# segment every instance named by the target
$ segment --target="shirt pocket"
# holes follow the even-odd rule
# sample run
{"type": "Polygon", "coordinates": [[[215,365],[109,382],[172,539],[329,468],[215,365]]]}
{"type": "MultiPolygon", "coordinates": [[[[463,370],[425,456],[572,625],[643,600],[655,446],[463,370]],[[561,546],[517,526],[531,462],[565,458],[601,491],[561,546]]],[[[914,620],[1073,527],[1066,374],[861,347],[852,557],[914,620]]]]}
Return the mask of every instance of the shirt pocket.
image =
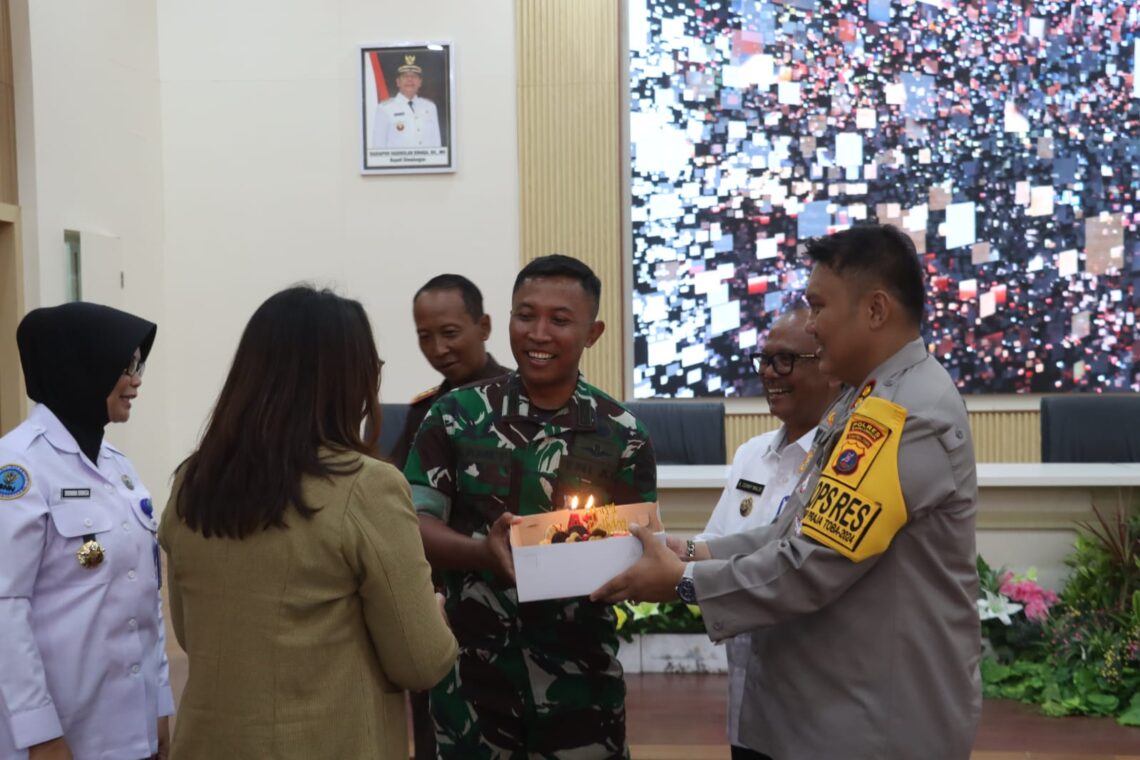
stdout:
{"type": "MultiPolygon", "coordinates": [[[[457,448],[456,463],[456,483],[457,497],[455,506],[463,507],[464,519],[471,522],[465,527],[473,531],[481,531],[481,523],[491,523],[508,508],[512,493],[512,475],[514,468],[510,449],[461,443],[457,448]]],[[[457,514],[453,508],[453,517],[457,514]]]]}
{"type": "Polygon", "coordinates": [[[50,519],[58,538],[49,541],[45,549],[45,561],[51,568],[45,576],[62,585],[106,582],[109,562],[106,554],[101,562],[92,566],[84,566],[76,555],[88,538],[98,543],[102,551],[107,552],[109,535],[115,524],[112,514],[92,499],[79,502],[64,501],[50,506],[50,519]]]}

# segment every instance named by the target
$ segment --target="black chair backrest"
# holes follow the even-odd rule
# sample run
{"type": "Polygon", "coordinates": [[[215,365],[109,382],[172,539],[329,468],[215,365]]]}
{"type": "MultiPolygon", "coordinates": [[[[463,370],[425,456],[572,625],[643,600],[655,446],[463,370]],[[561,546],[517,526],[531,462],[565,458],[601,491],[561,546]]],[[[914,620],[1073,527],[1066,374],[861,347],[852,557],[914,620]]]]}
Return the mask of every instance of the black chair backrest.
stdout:
{"type": "Polygon", "coordinates": [[[633,401],[623,403],[644,425],[650,436],[658,464],[726,464],[725,427],[725,405],[719,402],[649,401],[633,401]]]}
{"type": "Polygon", "coordinates": [[[1042,397],[1040,410],[1042,462],[1076,462],[1131,463],[1140,462],[1140,394],[1108,394],[1074,393],[1075,394],[1042,397]]]}
{"type": "Polygon", "coordinates": [[[405,403],[401,404],[395,403],[381,403],[382,412],[381,435],[378,444],[378,450],[381,457],[386,457],[392,452],[402,433],[410,406],[405,403]]]}

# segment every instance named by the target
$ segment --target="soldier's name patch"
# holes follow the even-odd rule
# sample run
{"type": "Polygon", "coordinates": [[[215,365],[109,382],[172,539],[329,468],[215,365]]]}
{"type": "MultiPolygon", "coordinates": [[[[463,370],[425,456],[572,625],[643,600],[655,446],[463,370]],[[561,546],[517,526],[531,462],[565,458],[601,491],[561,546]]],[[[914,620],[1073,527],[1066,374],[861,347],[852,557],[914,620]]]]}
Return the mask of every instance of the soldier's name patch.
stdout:
{"type": "Polygon", "coordinates": [[[62,488],[60,494],[60,499],[91,498],[91,488],[62,488]]]}
{"type": "Polygon", "coordinates": [[[21,497],[28,491],[31,481],[28,471],[19,465],[13,464],[0,466],[0,500],[13,500],[21,497]]]}
{"type": "Polygon", "coordinates": [[[739,479],[736,485],[737,489],[752,493],[757,495],[761,495],[765,489],[765,485],[744,479],[739,479]]]}

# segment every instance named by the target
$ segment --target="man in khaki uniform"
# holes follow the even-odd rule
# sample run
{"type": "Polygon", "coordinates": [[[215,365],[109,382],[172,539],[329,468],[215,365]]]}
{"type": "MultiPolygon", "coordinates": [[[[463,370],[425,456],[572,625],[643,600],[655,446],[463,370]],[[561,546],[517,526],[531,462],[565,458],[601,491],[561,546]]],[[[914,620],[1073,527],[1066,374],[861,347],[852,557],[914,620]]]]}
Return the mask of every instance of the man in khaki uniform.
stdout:
{"type": "Polygon", "coordinates": [[[850,386],[825,416],[800,481],[780,518],[770,526],[685,547],[688,564],[644,535],[645,555],[632,569],[599,589],[594,598],[660,600],[679,597],[700,604],[709,636],[715,640],[752,630],[754,667],[749,668],[740,727],[741,740],[762,758],[879,760],[968,759],[980,715],[979,638],[975,560],[976,471],[966,409],[946,371],[927,353],[920,334],[925,299],[921,266],[910,240],[894,228],[867,224],[809,243],[807,253],[814,265],[806,296],[813,312],[807,328],[820,345],[820,369],[850,386]]]}

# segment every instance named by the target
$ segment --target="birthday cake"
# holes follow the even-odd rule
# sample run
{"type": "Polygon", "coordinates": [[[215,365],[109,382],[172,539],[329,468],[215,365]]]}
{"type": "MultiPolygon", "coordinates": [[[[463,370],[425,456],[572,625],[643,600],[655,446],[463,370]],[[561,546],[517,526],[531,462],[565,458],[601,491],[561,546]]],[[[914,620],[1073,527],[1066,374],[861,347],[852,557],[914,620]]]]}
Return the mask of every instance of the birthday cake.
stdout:
{"type": "Polygon", "coordinates": [[[583,510],[570,509],[565,525],[557,522],[548,526],[541,544],[573,543],[581,541],[592,541],[618,536],[629,535],[628,521],[619,515],[616,505],[611,504],[595,508],[588,506],[583,510]]]}
{"type": "Polygon", "coordinates": [[[580,509],[576,499],[571,498],[566,509],[521,516],[512,524],[510,540],[515,571],[518,600],[522,602],[587,595],[630,566],[642,555],[642,542],[630,533],[630,525],[637,524],[652,532],[656,541],[665,541],[657,503],[611,504],[594,508],[590,500],[580,509]]]}

